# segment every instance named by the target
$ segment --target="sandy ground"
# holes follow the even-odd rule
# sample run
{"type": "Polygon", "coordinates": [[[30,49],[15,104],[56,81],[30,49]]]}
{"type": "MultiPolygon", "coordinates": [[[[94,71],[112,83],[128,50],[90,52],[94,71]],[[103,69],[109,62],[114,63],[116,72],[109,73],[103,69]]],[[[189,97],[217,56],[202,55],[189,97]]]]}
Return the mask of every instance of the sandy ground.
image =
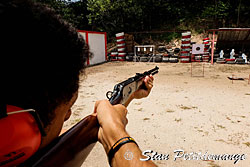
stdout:
{"type": "MultiPolygon", "coordinates": [[[[250,65],[215,65],[205,64],[205,77],[198,77],[202,75],[202,64],[197,64],[193,70],[194,77],[191,77],[190,68],[190,64],[151,63],[119,62],[110,62],[105,64],[87,68],[85,79],[81,82],[81,86],[78,99],[72,109],[73,113],[70,119],[65,124],[64,128],[68,128],[87,115],[93,112],[93,108],[96,100],[105,99],[105,95],[107,91],[112,90],[114,85],[132,76],[137,72],[143,72],[159,65],[159,73],[155,77],[154,87],[148,98],[133,101],[128,108],[129,112],[128,117],[129,122],[127,128],[131,136],[135,138],[142,151],[149,150],[157,151],[160,154],[169,154],[169,160],[153,161],[160,166],[179,167],[229,167],[233,166],[242,167],[248,167],[250,164],[250,87],[248,80],[231,82],[227,77],[233,74],[237,77],[248,78],[250,73],[250,65]],[[184,158],[179,158],[174,162],[174,150],[182,149],[187,153],[196,152],[194,153],[209,154],[246,154],[246,160],[239,161],[235,165],[232,160],[224,161],[226,160],[205,161],[201,160],[184,160],[184,158]]],[[[92,167],[108,167],[107,159],[104,150],[98,142],[82,166],[92,167]]]]}

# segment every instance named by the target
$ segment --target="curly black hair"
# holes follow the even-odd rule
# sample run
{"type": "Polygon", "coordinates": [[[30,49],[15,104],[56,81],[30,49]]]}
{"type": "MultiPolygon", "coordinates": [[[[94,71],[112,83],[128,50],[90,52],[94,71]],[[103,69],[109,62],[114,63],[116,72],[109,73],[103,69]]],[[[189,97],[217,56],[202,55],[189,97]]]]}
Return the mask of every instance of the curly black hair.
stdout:
{"type": "Polygon", "coordinates": [[[44,5],[27,0],[4,0],[0,2],[0,17],[1,63],[3,63],[5,68],[1,70],[2,82],[4,82],[5,98],[5,103],[24,108],[32,108],[36,110],[40,116],[43,123],[46,127],[54,117],[53,110],[60,104],[69,102],[79,87],[79,77],[85,66],[85,62],[88,55],[88,50],[84,40],[80,38],[75,28],[66,22],[51,9],[44,5]]]}

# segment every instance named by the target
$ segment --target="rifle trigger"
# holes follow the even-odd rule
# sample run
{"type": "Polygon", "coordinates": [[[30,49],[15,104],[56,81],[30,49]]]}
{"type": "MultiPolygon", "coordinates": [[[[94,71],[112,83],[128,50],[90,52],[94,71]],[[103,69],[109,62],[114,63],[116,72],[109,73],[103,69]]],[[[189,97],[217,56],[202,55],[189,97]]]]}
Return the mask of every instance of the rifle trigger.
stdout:
{"type": "Polygon", "coordinates": [[[106,97],[110,100],[110,99],[112,96],[113,92],[111,91],[109,91],[106,93],[106,97]]]}

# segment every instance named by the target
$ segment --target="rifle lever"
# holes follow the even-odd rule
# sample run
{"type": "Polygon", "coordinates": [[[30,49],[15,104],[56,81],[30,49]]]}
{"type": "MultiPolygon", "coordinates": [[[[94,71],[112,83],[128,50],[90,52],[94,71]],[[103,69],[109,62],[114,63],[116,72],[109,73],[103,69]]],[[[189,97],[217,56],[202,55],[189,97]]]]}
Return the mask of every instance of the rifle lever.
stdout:
{"type": "Polygon", "coordinates": [[[112,96],[113,92],[112,91],[108,91],[106,94],[106,96],[108,99],[109,101],[112,96]]]}

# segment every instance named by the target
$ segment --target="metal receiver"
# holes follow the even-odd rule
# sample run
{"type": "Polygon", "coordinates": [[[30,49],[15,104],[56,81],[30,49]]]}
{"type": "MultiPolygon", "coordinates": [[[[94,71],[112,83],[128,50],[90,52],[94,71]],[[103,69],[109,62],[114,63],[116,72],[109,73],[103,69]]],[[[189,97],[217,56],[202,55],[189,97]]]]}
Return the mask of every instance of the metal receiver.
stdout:
{"type": "Polygon", "coordinates": [[[146,71],[143,73],[135,73],[137,74],[133,77],[129,78],[126,80],[122,82],[115,85],[113,91],[108,91],[106,94],[107,97],[112,105],[119,104],[125,104],[125,103],[133,92],[134,92],[140,88],[146,89],[146,88],[142,79],[149,75],[154,75],[158,73],[159,66],[158,68],[156,65],[156,67],[148,71],[146,71]]]}

